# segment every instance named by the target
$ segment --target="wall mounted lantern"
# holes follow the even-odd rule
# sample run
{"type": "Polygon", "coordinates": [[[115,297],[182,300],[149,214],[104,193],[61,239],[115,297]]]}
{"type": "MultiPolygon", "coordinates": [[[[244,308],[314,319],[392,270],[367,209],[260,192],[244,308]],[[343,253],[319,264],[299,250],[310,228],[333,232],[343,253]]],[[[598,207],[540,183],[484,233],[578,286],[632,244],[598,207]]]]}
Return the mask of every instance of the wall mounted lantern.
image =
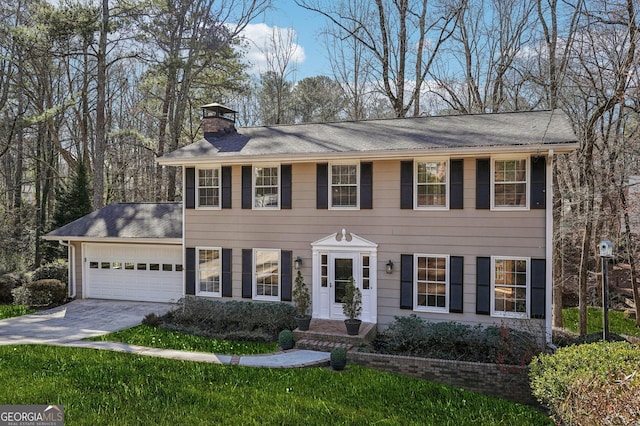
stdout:
{"type": "Polygon", "coordinates": [[[386,272],[387,274],[391,274],[393,271],[393,263],[390,259],[386,264],[386,272]]]}
{"type": "Polygon", "coordinates": [[[295,270],[299,270],[301,267],[303,262],[301,257],[299,255],[294,261],[294,266],[295,270]]]}

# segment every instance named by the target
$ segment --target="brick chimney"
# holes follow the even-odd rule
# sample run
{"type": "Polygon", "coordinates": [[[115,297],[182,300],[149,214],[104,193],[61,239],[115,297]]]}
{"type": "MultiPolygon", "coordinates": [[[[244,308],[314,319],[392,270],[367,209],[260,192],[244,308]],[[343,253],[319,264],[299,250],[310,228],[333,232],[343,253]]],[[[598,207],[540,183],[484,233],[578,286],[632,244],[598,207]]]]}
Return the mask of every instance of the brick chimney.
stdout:
{"type": "Polygon", "coordinates": [[[235,121],[236,111],[217,103],[211,103],[201,107],[203,112],[203,123],[204,137],[214,136],[218,137],[222,135],[236,132],[235,125],[235,121]]]}

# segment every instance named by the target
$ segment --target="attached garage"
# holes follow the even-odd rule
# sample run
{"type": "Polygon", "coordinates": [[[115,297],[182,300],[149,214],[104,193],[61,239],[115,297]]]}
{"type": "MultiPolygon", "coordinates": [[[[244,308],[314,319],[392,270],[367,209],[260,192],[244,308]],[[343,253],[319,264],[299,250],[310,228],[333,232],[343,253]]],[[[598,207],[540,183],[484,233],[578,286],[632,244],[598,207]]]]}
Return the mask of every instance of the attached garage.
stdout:
{"type": "Polygon", "coordinates": [[[85,297],[90,298],[163,302],[175,302],[183,296],[183,274],[181,246],[141,244],[108,244],[84,243],[83,248],[85,287],[85,297]]]}
{"type": "Polygon", "coordinates": [[[48,240],[57,240],[68,247],[69,269],[69,297],[159,302],[175,302],[185,294],[184,289],[182,230],[182,203],[117,203],[109,205],[49,233],[44,238],[48,240]]]}

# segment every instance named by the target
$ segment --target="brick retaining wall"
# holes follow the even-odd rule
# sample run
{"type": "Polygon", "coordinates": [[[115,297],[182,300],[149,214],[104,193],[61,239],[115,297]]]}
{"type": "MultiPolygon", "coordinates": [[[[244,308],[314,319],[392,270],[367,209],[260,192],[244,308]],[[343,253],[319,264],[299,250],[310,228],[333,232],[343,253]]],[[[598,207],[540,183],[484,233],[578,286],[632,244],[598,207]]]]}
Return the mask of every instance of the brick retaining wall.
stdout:
{"type": "Polygon", "coordinates": [[[358,365],[364,366],[408,376],[419,378],[438,383],[453,386],[534,406],[538,405],[530,390],[528,375],[529,370],[527,366],[512,366],[414,357],[368,353],[353,350],[348,353],[348,361],[358,365]]]}

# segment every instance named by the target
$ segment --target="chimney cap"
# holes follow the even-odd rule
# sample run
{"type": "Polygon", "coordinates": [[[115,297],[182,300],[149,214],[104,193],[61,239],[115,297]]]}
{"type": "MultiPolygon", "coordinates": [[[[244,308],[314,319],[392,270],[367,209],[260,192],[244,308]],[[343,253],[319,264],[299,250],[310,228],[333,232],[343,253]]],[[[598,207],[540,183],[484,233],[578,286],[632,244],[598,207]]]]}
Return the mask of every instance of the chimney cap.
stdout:
{"type": "Polygon", "coordinates": [[[224,105],[217,103],[211,103],[209,104],[204,105],[200,108],[207,111],[211,111],[221,115],[224,114],[236,113],[237,112],[224,105]]]}

